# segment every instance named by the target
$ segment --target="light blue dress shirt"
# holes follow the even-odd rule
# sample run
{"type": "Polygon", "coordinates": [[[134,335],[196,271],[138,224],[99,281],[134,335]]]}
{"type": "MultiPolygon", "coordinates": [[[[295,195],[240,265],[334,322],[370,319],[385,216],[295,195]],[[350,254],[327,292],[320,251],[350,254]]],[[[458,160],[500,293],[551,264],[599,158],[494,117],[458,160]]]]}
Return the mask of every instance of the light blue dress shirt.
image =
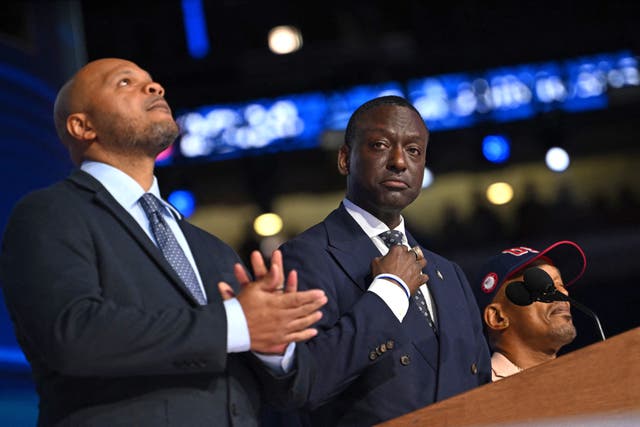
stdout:
{"type": "MultiPolygon", "coordinates": [[[[133,217],[153,242],[157,245],[148,218],[139,202],[140,197],[147,192],[152,194],[159,200],[164,208],[162,212],[163,217],[171,229],[193,268],[205,298],[206,294],[193,255],[176,219],[182,219],[182,215],[172,206],[161,198],[158,184],[155,175],[151,187],[146,191],[131,177],[119,169],[101,162],[91,161],[84,161],[80,168],[99,181],[122,207],[133,217]]],[[[223,301],[227,319],[227,353],[248,351],[250,347],[250,336],[247,323],[239,301],[235,297],[223,301]]],[[[292,368],[295,343],[291,343],[287,349],[284,356],[255,354],[271,369],[277,373],[286,372],[292,368]]]]}

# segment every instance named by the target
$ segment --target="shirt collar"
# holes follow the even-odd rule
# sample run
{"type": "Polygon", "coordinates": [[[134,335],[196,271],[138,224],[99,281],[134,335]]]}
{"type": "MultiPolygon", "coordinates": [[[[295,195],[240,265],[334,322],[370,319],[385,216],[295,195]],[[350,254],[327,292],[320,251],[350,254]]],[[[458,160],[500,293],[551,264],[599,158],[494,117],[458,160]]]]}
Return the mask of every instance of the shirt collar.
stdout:
{"type": "Polygon", "coordinates": [[[493,353],[491,360],[491,364],[494,375],[499,378],[503,378],[508,376],[513,375],[523,370],[517,366],[504,355],[497,351],[493,353]]]}
{"type": "MultiPolygon", "coordinates": [[[[388,226],[370,213],[356,205],[345,197],[343,203],[347,211],[370,238],[378,236],[380,233],[390,230],[388,226]]],[[[405,226],[403,217],[400,215],[400,222],[398,226],[393,229],[401,232],[406,240],[405,226]]]]}
{"type": "MultiPolygon", "coordinates": [[[[119,169],[110,165],[101,162],[93,161],[85,161],[81,164],[80,169],[88,173],[100,182],[121,206],[130,211],[137,204],[139,200],[145,193],[144,189],[131,177],[119,169]]],[[[150,188],[147,192],[153,194],[160,202],[162,206],[169,210],[169,214],[173,214],[178,219],[182,219],[182,215],[171,205],[161,197],[157,179],[154,175],[152,184],[150,188]]]]}

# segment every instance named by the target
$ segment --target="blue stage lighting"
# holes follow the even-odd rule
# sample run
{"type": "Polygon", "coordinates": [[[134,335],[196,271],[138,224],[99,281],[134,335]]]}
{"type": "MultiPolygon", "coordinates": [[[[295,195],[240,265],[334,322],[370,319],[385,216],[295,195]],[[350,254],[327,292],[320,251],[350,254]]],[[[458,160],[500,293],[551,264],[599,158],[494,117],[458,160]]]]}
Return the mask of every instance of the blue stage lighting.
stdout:
{"type": "Polygon", "coordinates": [[[195,198],[192,192],[185,190],[177,190],[168,195],[168,201],[181,213],[186,217],[190,217],[194,213],[195,209],[195,198]]]}
{"type": "Polygon", "coordinates": [[[183,17],[184,21],[186,39],[189,53],[193,57],[198,59],[206,56],[209,51],[209,44],[207,28],[203,7],[202,0],[182,0],[183,17]]]}
{"type": "Polygon", "coordinates": [[[482,148],[483,154],[488,161],[495,163],[502,163],[509,159],[510,153],[510,144],[507,138],[501,135],[488,135],[483,139],[482,148]]]}
{"type": "Polygon", "coordinates": [[[7,364],[16,365],[14,368],[18,367],[17,365],[26,366],[28,366],[28,363],[24,355],[21,350],[13,347],[0,347],[0,364],[7,364]]]}

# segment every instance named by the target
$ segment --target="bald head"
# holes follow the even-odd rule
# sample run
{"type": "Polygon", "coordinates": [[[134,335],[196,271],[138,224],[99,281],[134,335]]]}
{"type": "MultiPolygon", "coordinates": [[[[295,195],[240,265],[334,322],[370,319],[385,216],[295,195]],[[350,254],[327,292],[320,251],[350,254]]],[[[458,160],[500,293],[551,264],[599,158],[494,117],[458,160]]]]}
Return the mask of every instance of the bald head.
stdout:
{"type": "Polygon", "coordinates": [[[171,115],[171,111],[164,98],[164,89],[158,83],[154,82],[149,74],[131,61],[115,58],[106,58],[93,61],[85,65],[68,81],[59,90],[54,106],[54,121],[57,133],[60,139],[69,150],[73,161],[78,165],[85,157],[100,161],[103,154],[115,153],[133,155],[137,154],[154,155],[158,153],[158,147],[167,147],[177,135],[177,127],[171,115]]]}
{"type": "Polygon", "coordinates": [[[66,145],[68,145],[70,136],[66,129],[66,120],[72,110],[70,105],[71,99],[71,95],[73,91],[74,80],[70,79],[62,86],[57,95],[54,105],[54,122],[57,134],[61,141],[66,145]]]}
{"type": "Polygon", "coordinates": [[[87,108],[85,96],[88,88],[95,84],[98,80],[102,79],[109,70],[119,65],[126,64],[137,67],[134,63],[124,60],[116,58],[103,58],[88,63],[79,70],[62,86],[57,95],[54,105],[54,122],[58,136],[64,144],[68,146],[71,141],[71,136],[67,130],[67,119],[71,113],[76,113],[85,112],[87,108]]]}

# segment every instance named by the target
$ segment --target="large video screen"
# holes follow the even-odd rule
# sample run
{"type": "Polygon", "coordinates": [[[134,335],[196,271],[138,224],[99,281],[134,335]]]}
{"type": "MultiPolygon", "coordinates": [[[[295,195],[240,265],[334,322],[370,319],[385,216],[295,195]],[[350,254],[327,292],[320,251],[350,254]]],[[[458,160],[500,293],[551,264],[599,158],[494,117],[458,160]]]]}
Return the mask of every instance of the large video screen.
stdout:
{"type": "Polygon", "coordinates": [[[608,108],[608,91],[640,85],[637,59],[631,52],[623,51],[559,61],[511,66],[477,72],[469,72],[416,78],[403,82],[392,82],[355,86],[342,91],[302,93],[227,105],[208,105],[189,111],[178,112],[177,119],[182,131],[177,143],[158,157],[158,165],[182,164],[197,161],[217,161],[249,155],[257,155],[285,150],[297,150],[318,147],[325,132],[343,131],[351,114],[359,105],[377,96],[393,94],[407,98],[420,112],[430,130],[434,132],[469,127],[482,122],[503,122],[527,119],[552,110],[561,110],[569,113],[608,108]]]}

